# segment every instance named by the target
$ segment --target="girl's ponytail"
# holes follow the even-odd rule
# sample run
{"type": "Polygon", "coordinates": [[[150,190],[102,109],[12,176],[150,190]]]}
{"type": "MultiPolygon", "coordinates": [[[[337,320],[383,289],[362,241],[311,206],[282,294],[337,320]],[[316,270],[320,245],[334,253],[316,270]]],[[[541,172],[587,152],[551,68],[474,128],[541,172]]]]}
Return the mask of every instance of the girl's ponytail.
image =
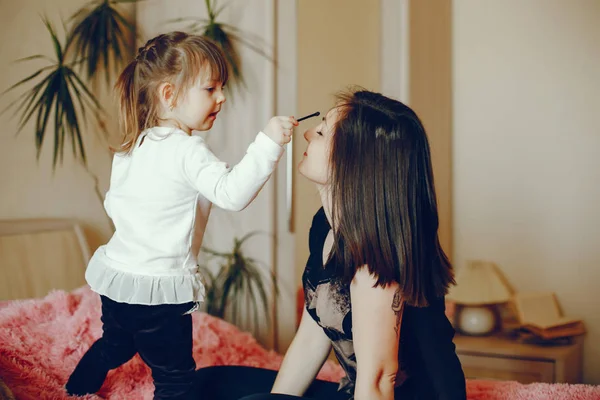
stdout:
{"type": "Polygon", "coordinates": [[[124,134],[120,148],[115,151],[120,152],[130,152],[134,145],[140,132],[139,109],[139,91],[137,85],[136,73],[138,60],[134,59],[127,66],[120,75],[115,85],[115,90],[118,98],[120,115],[119,120],[122,131],[124,134]]]}

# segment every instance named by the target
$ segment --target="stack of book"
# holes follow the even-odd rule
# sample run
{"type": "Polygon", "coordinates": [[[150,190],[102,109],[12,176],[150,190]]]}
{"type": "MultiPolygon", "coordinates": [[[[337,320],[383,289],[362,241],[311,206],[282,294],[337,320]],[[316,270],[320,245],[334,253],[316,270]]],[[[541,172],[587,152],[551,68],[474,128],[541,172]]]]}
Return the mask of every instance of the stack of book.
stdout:
{"type": "Polygon", "coordinates": [[[564,316],[561,311],[558,302],[554,293],[519,293],[514,296],[514,303],[522,329],[527,331],[542,339],[547,340],[576,336],[584,334],[586,332],[584,323],[581,319],[564,316]]]}

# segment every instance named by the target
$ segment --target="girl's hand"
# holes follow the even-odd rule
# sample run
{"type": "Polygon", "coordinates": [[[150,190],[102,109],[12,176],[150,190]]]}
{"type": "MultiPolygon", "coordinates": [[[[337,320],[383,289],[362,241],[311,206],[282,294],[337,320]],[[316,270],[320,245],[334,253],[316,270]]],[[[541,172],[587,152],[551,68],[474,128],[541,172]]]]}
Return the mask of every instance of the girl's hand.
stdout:
{"type": "Polygon", "coordinates": [[[298,123],[294,117],[280,116],[274,116],[269,122],[263,131],[264,133],[276,143],[282,146],[290,142],[293,129],[293,127],[298,125],[298,123]]]}

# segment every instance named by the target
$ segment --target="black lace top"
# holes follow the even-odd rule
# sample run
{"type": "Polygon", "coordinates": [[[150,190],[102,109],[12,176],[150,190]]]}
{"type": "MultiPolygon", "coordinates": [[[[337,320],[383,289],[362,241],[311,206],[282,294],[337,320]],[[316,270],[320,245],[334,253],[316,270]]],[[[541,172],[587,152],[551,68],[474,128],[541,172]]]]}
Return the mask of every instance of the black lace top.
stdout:
{"type": "MultiPolygon", "coordinates": [[[[465,379],[453,342],[454,330],[445,316],[444,299],[440,298],[428,307],[420,308],[405,306],[402,323],[399,348],[399,363],[401,370],[397,383],[402,383],[396,392],[396,399],[466,399],[465,379]]],[[[332,342],[332,346],[340,364],[347,374],[340,383],[340,390],[353,396],[357,369],[352,336],[352,316],[349,285],[341,283],[336,274],[335,260],[324,267],[323,253],[324,243],[330,229],[323,207],[314,216],[309,236],[310,255],[302,278],[307,311],[322,328],[332,342]]]]}

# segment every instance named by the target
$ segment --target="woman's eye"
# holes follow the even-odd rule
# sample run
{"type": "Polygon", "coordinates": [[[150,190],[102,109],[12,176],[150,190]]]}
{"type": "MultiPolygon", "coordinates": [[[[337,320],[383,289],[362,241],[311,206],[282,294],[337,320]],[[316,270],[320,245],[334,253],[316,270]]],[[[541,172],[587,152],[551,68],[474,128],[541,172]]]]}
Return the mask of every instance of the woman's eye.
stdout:
{"type": "Polygon", "coordinates": [[[214,91],[215,88],[214,87],[210,87],[210,88],[205,89],[210,92],[214,91]]]}

